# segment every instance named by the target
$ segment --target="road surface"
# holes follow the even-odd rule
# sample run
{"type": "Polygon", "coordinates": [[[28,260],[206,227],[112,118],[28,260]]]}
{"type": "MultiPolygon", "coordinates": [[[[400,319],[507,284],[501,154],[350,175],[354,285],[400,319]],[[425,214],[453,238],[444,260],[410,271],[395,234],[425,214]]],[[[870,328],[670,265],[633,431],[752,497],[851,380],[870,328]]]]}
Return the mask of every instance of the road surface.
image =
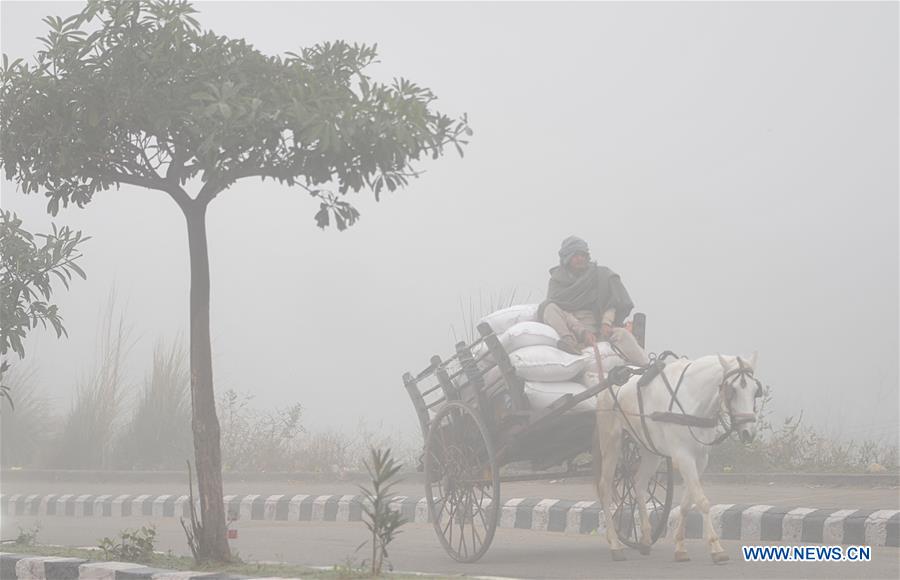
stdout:
{"type": "MultiPolygon", "coordinates": [[[[441,550],[430,524],[407,524],[389,551],[395,569],[451,574],[488,575],[526,578],[900,578],[900,551],[896,548],[873,548],[871,563],[752,563],[741,560],[741,541],[722,541],[732,561],[720,567],[711,563],[702,540],[687,540],[691,563],[674,563],[672,541],[662,538],[648,557],[629,549],[627,562],[612,562],[605,540],[598,536],[499,529],[489,552],[479,563],[465,565],[454,562],[441,550]]],[[[367,538],[362,523],[241,521],[236,524],[240,537],[231,544],[244,560],[276,560],[312,566],[327,566],[344,563],[348,558],[363,559],[354,549],[367,538]]],[[[755,503],[835,509],[900,509],[900,497],[896,488],[863,488],[749,485],[709,485],[706,489],[712,503],[755,503]]],[[[157,548],[187,555],[184,533],[177,519],[140,517],[118,518],[31,517],[4,516],[1,537],[15,536],[17,526],[28,527],[41,520],[40,542],[77,546],[96,545],[100,538],[153,522],[158,528],[157,548]]],[[[47,494],[183,494],[186,490],[179,483],[113,484],[81,482],[8,482],[3,485],[2,493],[47,494]]],[[[226,494],[349,494],[359,492],[354,483],[250,482],[226,484],[226,494]]],[[[594,499],[588,483],[506,483],[503,488],[503,499],[525,496],[566,499],[594,499]]],[[[422,496],[419,485],[405,484],[396,491],[401,494],[422,496]]]]}

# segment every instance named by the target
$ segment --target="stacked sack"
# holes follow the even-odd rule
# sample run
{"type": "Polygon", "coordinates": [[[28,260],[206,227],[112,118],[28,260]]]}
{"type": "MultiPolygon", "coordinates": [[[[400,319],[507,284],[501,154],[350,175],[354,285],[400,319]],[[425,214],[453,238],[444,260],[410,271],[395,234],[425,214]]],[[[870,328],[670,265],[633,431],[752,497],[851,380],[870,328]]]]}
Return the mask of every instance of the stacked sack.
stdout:
{"type": "MultiPolygon", "coordinates": [[[[565,394],[580,394],[587,387],[595,385],[601,380],[593,348],[586,348],[581,355],[573,355],[556,347],[560,337],[552,327],[537,321],[538,305],[517,305],[490,314],[478,321],[488,323],[509,355],[510,362],[525,383],[525,393],[533,408],[546,408],[565,394]]],[[[608,343],[598,343],[604,374],[609,369],[625,363],[614,353],[608,343]]],[[[593,399],[580,402],[573,411],[592,410],[595,405],[593,399]]],[[[495,367],[485,375],[486,384],[490,384],[499,378],[499,370],[495,367]]],[[[482,350],[475,352],[476,356],[483,354],[482,350]]],[[[481,349],[486,349],[482,342],[481,349]]]]}

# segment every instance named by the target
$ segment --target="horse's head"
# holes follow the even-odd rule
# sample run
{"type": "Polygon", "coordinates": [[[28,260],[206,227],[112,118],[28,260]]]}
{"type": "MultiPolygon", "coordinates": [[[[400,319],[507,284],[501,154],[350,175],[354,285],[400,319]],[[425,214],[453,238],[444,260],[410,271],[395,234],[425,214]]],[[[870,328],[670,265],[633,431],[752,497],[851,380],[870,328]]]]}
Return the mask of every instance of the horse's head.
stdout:
{"type": "Polygon", "coordinates": [[[722,406],[729,416],[732,429],[737,432],[742,442],[746,444],[752,442],[756,435],[759,410],[758,402],[763,395],[762,383],[754,376],[758,354],[754,352],[750,359],[746,360],[739,357],[718,357],[723,370],[723,380],[719,387],[722,406]]]}

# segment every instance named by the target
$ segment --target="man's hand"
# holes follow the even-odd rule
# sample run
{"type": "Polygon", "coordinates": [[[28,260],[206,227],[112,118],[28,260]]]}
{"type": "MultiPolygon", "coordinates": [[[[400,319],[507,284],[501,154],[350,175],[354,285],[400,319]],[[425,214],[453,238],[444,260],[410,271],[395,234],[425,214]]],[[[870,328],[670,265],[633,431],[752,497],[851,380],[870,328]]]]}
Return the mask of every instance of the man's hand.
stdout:
{"type": "Polygon", "coordinates": [[[591,332],[590,331],[586,331],[583,338],[584,343],[591,346],[595,345],[597,340],[596,341],[596,336],[591,332]]]}
{"type": "Polygon", "coordinates": [[[613,332],[613,328],[611,324],[607,323],[603,323],[600,329],[600,333],[603,338],[609,338],[613,332]]]}

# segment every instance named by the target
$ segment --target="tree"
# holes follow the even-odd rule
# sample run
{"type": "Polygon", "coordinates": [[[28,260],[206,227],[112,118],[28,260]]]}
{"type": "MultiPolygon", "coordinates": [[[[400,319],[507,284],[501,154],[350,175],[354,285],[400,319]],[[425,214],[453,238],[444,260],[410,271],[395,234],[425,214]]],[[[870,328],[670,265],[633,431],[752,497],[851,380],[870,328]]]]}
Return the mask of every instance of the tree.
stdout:
{"type": "Polygon", "coordinates": [[[316,224],[323,229],[333,223],[340,231],[356,222],[360,213],[343,197],[351,191],[372,190],[377,201],[384,190],[393,191],[417,174],[411,164],[426,155],[437,159],[451,143],[460,153],[470,130],[465,116],[455,120],[432,109],[433,92],[401,78],[389,84],[375,82],[363,71],[376,60],[376,47],[339,42],[325,43],[281,56],[265,56],[245,41],[201,31],[186,0],[90,0],[84,10],[67,18],[46,17],[49,32],[33,64],[5,59],[2,68],[2,138],[0,163],[26,194],[44,189],[51,214],[71,203],[83,208],[96,192],[126,184],[164,192],[178,205],[186,218],[191,274],[190,301],[190,359],[194,444],[201,508],[200,556],[204,559],[229,560],[222,492],[219,426],[215,411],[209,328],[209,272],[205,216],[208,205],[222,192],[244,178],[270,178],[300,188],[317,200],[316,224]]]}
{"type": "MultiPolygon", "coordinates": [[[[53,280],[58,279],[67,289],[75,274],[85,279],[85,273],[76,262],[82,255],[78,246],[88,239],[79,231],[73,231],[67,227],[58,228],[54,223],[50,234],[33,234],[22,227],[22,220],[9,211],[0,211],[0,300],[0,356],[4,357],[0,365],[0,379],[9,368],[8,351],[16,353],[20,359],[25,357],[24,340],[28,333],[40,324],[43,328],[52,327],[58,338],[67,334],[57,305],[50,303],[53,290],[53,280]]],[[[11,406],[13,402],[8,386],[0,384],[0,398],[5,398],[11,406]]]]}

